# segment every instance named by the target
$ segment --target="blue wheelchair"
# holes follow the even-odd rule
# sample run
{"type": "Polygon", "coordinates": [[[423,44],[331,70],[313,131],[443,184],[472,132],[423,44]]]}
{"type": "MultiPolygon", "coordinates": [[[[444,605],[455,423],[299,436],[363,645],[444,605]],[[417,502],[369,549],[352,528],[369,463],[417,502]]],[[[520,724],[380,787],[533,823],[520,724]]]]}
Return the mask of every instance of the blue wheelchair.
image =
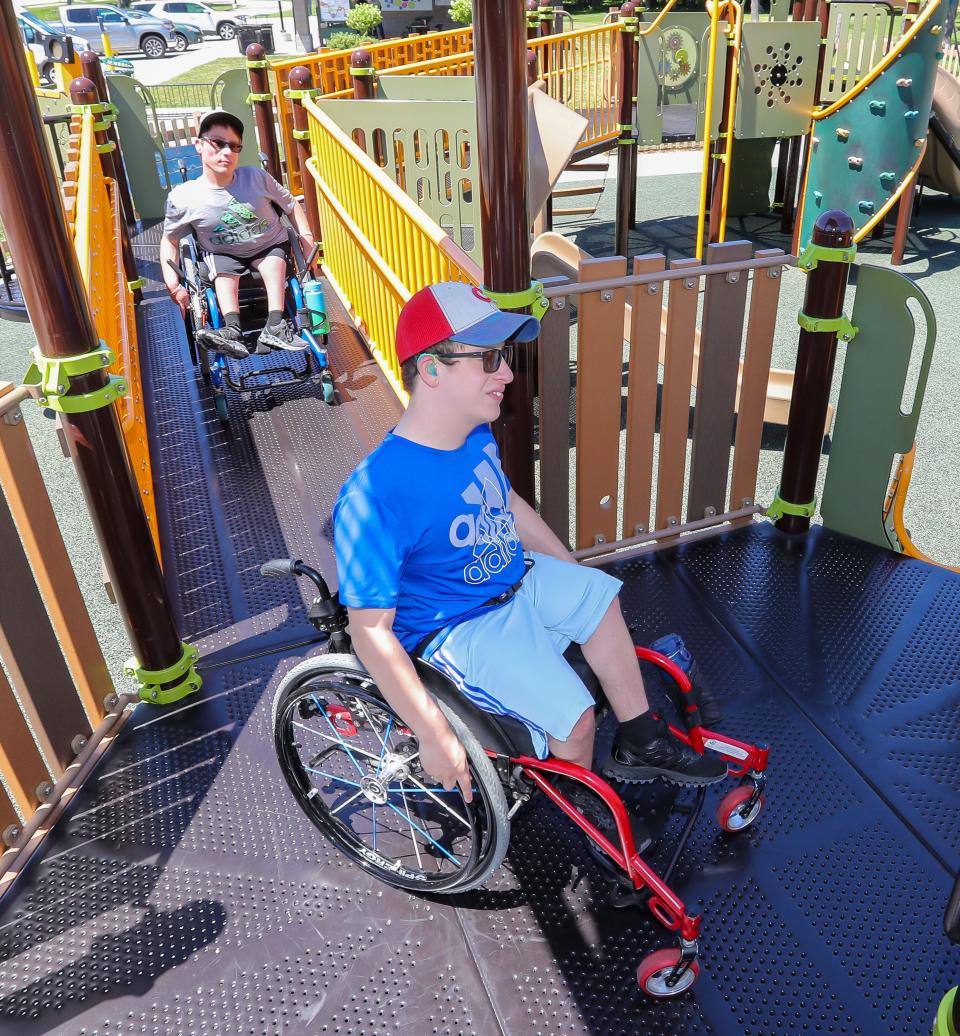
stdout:
{"type": "MultiPolygon", "coordinates": [[[[229,422],[228,388],[237,393],[268,392],[277,387],[314,380],[319,382],[324,401],[333,406],[337,401],[335,385],[329,366],[327,345],[329,326],[320,282],[310,272],[318,250],[316,245],[309,257],[304,258],[296,233],[288,227],[289,243],[288,273],[285,300],[286,314],[305,343],[302,367],[275,362],[275,354],[266,357],[254,355],[244,360],[229,359],[223,353],[206,347],[198,339],[198,333],[208,327],[215,329],[222,327],[223,319],[213,286],[207,278],[204,259],[194,235],[187,235],[180,243],[180,261],[178,273],[189,294],[189,307],[184,326],[191,357],[212,392],[217,415],[223,423],[229,422]]],[[[261,326],[266,316],[266,301],[262,281],[256,272],[241,276],[239,294],[241,318],[245,336],[257,333],[248,328],[261,326]]]]}

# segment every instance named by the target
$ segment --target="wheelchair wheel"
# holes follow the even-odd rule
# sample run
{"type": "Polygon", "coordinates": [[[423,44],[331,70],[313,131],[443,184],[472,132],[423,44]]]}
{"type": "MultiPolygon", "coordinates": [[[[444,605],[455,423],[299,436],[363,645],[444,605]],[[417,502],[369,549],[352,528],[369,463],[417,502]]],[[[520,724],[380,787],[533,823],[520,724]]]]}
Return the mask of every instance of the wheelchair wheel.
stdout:
{"type": "Polygon", "coordinates": [[[281,769],[301,808],[324,835],[357,864],[391,886],[425,892],[462,892],[482,884],[504,858],[509,839],[506,797],[493,765],[465,724],[442,703],[437,703],[467,752],[473,784],[473,802],[466,804],[459,789],[447,791],[420,769],[416,739],[385,700],[357,659],[353,655],[333,654],[305,660],[288,674],[277,691],[273,712],[274,738],[281,769]]]}

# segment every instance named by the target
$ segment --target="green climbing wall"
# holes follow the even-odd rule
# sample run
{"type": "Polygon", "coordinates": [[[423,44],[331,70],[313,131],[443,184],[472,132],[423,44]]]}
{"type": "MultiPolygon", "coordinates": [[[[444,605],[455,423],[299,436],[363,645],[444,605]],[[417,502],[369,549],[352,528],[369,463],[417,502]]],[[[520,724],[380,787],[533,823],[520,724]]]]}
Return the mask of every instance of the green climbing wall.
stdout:
{"type": "Polygon", "coordinates": [[[811,155],[803,202],[800,242],[802,248],[809,240],[817,216],[830,209],[842,209],[851,215],[859,232],[890,199],[913,168],[925,140],[938,58],[943,39],[943,27],[948,5],[944,2],[888,69],[862,91],[828,117],[814,123],[811,155]]]}

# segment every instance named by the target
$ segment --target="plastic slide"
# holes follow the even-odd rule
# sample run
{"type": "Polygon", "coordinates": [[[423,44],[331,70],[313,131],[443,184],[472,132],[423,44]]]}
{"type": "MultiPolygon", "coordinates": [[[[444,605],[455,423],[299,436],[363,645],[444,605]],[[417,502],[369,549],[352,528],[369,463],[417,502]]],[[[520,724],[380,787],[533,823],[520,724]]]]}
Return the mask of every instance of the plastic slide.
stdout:
{"type": "Polygon", "coordinates": [[[927,149],[920,171],[921,184],[954,196],[960,196],[960,80],[943,67],[938,67],[934,89],[927,149]]]}

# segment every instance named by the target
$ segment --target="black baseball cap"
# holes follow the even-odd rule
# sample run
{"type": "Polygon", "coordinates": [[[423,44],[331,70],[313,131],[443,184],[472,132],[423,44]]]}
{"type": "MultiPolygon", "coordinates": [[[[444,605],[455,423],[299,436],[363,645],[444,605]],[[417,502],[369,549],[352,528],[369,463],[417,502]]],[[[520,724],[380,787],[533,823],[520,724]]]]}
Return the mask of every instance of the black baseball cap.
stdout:
{"type": "Polygon", "coordinates": [[[199,125],[198,136],[203,136],[211,126],[217,124],[226,125],[233,129],[240,138],[243,139],[244,125],[240,118],[225,110],[221,109],[216,109],[207,113],[202,119],[199,125]]]}

